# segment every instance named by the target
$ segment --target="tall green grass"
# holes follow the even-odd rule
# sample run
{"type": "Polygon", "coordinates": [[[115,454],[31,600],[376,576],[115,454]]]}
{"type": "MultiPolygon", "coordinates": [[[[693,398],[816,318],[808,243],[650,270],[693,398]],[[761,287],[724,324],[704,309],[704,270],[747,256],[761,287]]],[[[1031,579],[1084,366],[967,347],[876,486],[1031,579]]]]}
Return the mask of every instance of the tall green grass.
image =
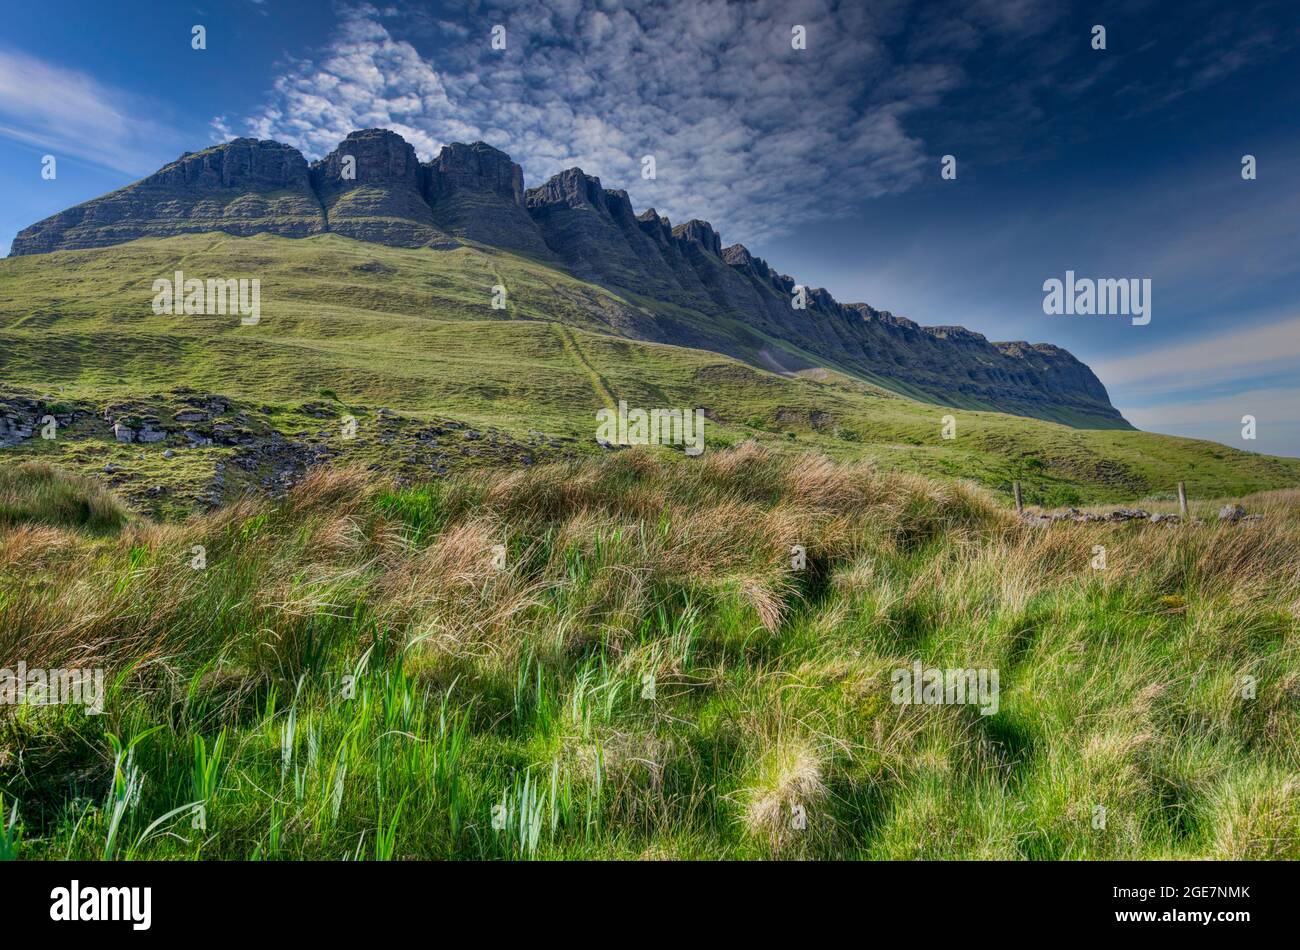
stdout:
{"type": "Polygon", "coordinates": [[[79,527],[95,532],[108,532],[120,527],[130,518],[126,506],[95,480],[65,473],[48,464],[34,461],[0,468],[0,526],[15,526],[21,524],[39,524],[79,527]]]}
{"type": "Polygon", "coordinates": [[[105,535],[80,524],[0,527],[0,666],[105,666],[108,688],[102,717],[64,706],[0,707],[0,858],[328,860],[655,858],[1300,858],[1300,629],[1300,516],[1295,492],[1248,499],[1264,520],[1236,525],[1023,525],[981,490],[807,456],[774,455],[750,444],[690,461],[626,451],[600,461],[396,489],[361,471],[318,471],[277,505],[247,502],[175,525],[134,520],[105,535]],[[895,705],[890,673],[916,660],[928,666],[998,669],[1002,693],[995,715],[968,705],[895,705]],[[1091,567],[1096,544],[1107,547],[1107,569],[1091,567]],[[191,568],[193,546],[206,548],[206,569],[191,568]]]}

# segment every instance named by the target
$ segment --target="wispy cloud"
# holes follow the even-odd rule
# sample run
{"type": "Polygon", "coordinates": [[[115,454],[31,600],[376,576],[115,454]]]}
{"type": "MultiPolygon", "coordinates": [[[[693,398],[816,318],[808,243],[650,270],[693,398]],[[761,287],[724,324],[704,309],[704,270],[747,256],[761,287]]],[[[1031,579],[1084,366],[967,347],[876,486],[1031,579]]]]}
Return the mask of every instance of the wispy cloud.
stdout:
{"type": "Polygon", "coordinates": [[[1146,408],[1130,409],[1127,414],[1130,419],[1141,427],[1188,426],[1204,429],[1210,426],[1224,426],[1240,429],[1243,416],[1248,414],[1272,424],[1284,424],[1292,428],[1300,426],[1300,419],[1296,418],[1295,406],[1300,405],[1300,387],[1272,386],[1246,389],[1226,395],[1209,398],[1192,398],[1146,408]]]}
{"type": "Polygon", "coordinates": [[[1248,67],[1257,66],[1282,56],[1300,42],[1300,29],[1285,4],[1240,5],[1226,8],[1212,0],[1199,0],[1182,11],[1186,22],[1196,25],[1194,34],[1188,37],[1186,46],[1174,59],[1170,70],[1162,75],[1136,80],[1119,91],[1127,99],[1133,115],[1141,115],[1164,108],[1185,97],[1226,79],[1248,67]]]}
{"type": "Polygon", "coordinates": [[[1281,455],[1300,456],[1300,387],[1294,384],[1296,366],[1300,364],[1300,315],[1265,316],[1262,323],[1207,336],[1195,340],[1093,365],[1122,414],[1141,429],[1215,440],[1232,446],[1281,455]],[[1257,436],[1254,442],[1241,439],[1242,419],[1246,414],[1256,418],[1257,436]]]}
{"type": "Polygon", "coordinates": [[[906,116],[933,103],[962,80],[960,69],[939,63],[901,63],[892,59],[881,36],[882,20],[859,4],[759,2],[740,4],[711,0],[660,3],[632,11],[614,3],[575,0],[555,4],[487,5],[471,20],[458,24],[425,19],[413,33],[437,34],[440,51],[436,67],[402,36],[403,21],[366,4],[349,10],[328,49],[287,66],[263,110],[243,121],[214,125],[222,138],[236,131],[286,140],[319,157],[355,127],[386,126],[404,135],[426,159],[449,141],[482,139],[512,154],[533,186],[566,167],[579,166],[611,187],[627,187],[638,209],[652,205],[675,220],[705,216],[733,239],[757,240],[835,212],[846,203],[902,190],[917,182],[926,159],[924,144],[905,129],[906,116]],[[506,27],[507,49],[492,50],[489,30],[498,23],[506,27]],[[791,29],[797,24],[807,29],[807,50],[791,49],[791,29]],[[644,155],[656,157],[656,179],[641,177],[644,155]]]}
{"type": "Polygon", "coordinates": [[[26,54],[0,49],[0,136],[55,155],[71,155],[108,168],[137,175],[154,170],[165,153],[165,141],[170,138],[158,123],[138,117],[145,109],[129,95],[103,85],[84,73],[57,66],[26,54]]]}
{"type": "MultiPolygon", "coordinates": [[[[629,192],[637,209],[652,205],[672,218],[707,217],[731,240],[764,241],[867,200],[908,190],[937,168],[938,157],[923,138],[927,117],[942,115],[949,128],[937,152],[961,140],[968,159],[998,161],[1080,135],[1072,104],[1086,95],[1109,109],[1125,70],[1147,65],[1145,54],[1125,58],[1123,42],[1104,58],[1088,55],[1087,32],[1072,33],[1068,0],[682,0],[635,4],[620,0],[557,0],[545,4],[484,0],[457,14],[359,3],[342,5],[338,32],[325,48],[286,65],[262,109],[240,120],[214,121],[219,138],[239,133],[287,140],[318,158],[356,127],[385,126],[400,132],[427,159],[448,141],[482,139],[512,154],[532,186],[574,164],[629,192]],[[491,49],[490,30],[496,23],[506,27],[507,48],[491,49]],[[791,49],[791,28],[806,28],[807,50],[791,49]],[[656,180],[641,177],[645,154],[656,157],[656,180]],[[999,97],[996,111],[980,105],[990,94],[999,97]]],[[[1158,80],[1178,89],[1144,88],[1140,99],[1152,108],[1222,80],[1290,41],[1274,15],[1213,16],[1205,10],[1214,37],[1171,63],[1158,80]]],[[[1117,91],[1130,102],[1137,87],[1130,83],[1117,91]]],[[[1181,38],[1162,35],[1167,47],[1181,38]]]]}
{"type": "MultiPolygon", "coordinates": [[[[1300,316],[1289,316],[1255,326],[1231,330],[1142,354],[1096,363],[1093,370],[1110,386],[1123,389],[1131,398],[1160,397],[1189,390],[1202,392],[1214,386],[1235,385],[1242,388],[1269,375],[1291,373],[1300,362],[1300,316]]],[[[1292,414],[1300,415],[1300,402],[1292,414]]]]}
{"type": "MultiPolygon", "coordinates": [[[[379,12],[368,5],[346,12],[336,38],[316,60],[292,60],[276,81],[267,107],[243,123],[246,134],[290,142],[314,158],[325,154],[353,129],[386,127],[402,135],[426,159],[442,144],[461,136],[477,136],[480,126],[458,120],[457,110],[448,98],[441,77],[410,43],[394,38],[379,18],[379,12]]],[[[214,128],[222,138],[232,134],[223,116],[214,122],[214,128]]]]}
{"type": "Polygon", "coordinates": [[[1180,399],[1168,401],[1144,408],[1123,409],[1125,417],[1142,429],[1176,435],[1213,440],[1237,448],[1279,455],[1300,456],[1300,417],[1297,412],[1300,402],[1300,388],[1283,385],[1251,388],[1212,398],[1200,398],[1193,392],[1180,399]],[[1244,419],[1248,416],[1254,420],[1254,440],[1243,439],[1244,419]]]}

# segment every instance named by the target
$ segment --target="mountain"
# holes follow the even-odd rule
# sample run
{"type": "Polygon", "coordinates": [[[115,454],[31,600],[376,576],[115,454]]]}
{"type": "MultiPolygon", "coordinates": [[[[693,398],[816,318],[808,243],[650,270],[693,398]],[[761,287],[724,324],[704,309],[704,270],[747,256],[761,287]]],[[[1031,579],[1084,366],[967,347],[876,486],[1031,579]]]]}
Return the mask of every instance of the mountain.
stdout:
{"type": "Polygon", "coordinates": [[[21,231],[14,239],[10,255],[110,246],[148,236],[159,237],[198,232],[221,231],[240,236],[269,233],[299,238],[327,230],[320,199],[315,191],[308,163],[296,149],[276,142],[238,138],[221,146],[183,155],[148,178],[62,212],[21,231]]]}
{"type": "Polygon", "coordinates": [[[0,469],[29,456],[107,482],[139,509],[182,517],[192,508],[289,486],[312,465],[327,460],[362,464],[415,484],[466,468],[520,466],[608,451],[597,443],[594,412],[618,406],[701,409],[707,417],[708,451],[749,441],[776,451],[817,452],[838,459],[870,459],[882,469],[977,481],[1008,497],[1013,479],[1021,482],[1027,503],[1057,506],[1168,495],[1183,480],[1193,500],[1238,495],[1300,483],[1300,460],[1277,459],[1216,444],[1126,429],[1077,428],[1046,420],[925,403],[834,368],[785,376],[716,352],[644,340],[656,321],[628,297],[571,275],[555,264],[469,241],[449,250],[397,247],[324,233],[298,239],[265,233],[245,238],[210,232],[139,240],[116,246],[0,259],[0,469]],[[181,266],[189,278],[256,273],[261,285],[261,322],[246,326],[235,314],[154,313],[152,283],[181,266]],[[491,287],[509,287],[508,307],[491,307],[491,287]],[[355,439],[339,438],[344,416],[359,420],[355,439]],[[956,439],[944,439],[942,416],[956,417],[956,439]],[[54,439],[42,438],[49,415],[58,423],[54,439]]]}
{"type": "Polygon", "coordinates": [[[526,191],[521,168],[504,153],[483,143],[447,145],[431,162],[421,163],[412,147],[391,130],[353,131],[330,155],[310,165],[294,148],[277,142],[240,138],[181,158],[139,182],[67,210],[22,230],[13,241],[11,256],[111,246],[142,238],[208,232],[302,238],[327,232],[383,246],[451,251],[467,242],[521,255],[610,290],[630,306],[609,328],[631,338],[711,350],[786,375],[819,368],[839,371],[920,400],[956,408],[1000,411],[1093,428],[1130,428],[1093,372],[1064,349],[1046,344],[996,343],[960,326],[925,327],[862,303],[841,304],[823,288],[803,288],[739,244],[726,246],[708,221],[690,220],[676,226],[652,209],[636,214],[625,191],[605,188],[599,179],[573,167],[526,191]]]}
{"type": "Polygon", "coordinates": [[[451,248],[457,243],[437,227],[424,192],[425,171],[411,146],[396,134],[385,130],[372,129],[350,133],[337,149],[311,167],[311,181],[322,210],[322,229],[359,240],[405,247],[429,246],[451,248]]]}
{"type": "Polygon", "coordinates": [[[522,169],[500,150],[480,142],[469,145],[454,143],[443,148],[437,158],[425,167],[424,194],[433,211],[435,221],[449,233],[461,238],[547,260],[554,259],[541,231],[526,209],[522,169]]]}

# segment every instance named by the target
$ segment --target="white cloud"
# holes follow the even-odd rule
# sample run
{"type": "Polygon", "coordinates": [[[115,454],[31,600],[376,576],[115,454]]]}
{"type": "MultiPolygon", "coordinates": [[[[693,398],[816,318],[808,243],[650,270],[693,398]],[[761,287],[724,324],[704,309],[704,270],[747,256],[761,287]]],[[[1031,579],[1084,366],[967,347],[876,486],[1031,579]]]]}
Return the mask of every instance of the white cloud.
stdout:
{"type": "Polygon", "coordinates": [[[1229,395],[1199,399],[1193,391],[1186,397],[1143,408],[1122,410],[1126,418],[1141,429],[1175,435],[1213,440],[1235,448],[1272,454],[1300,457],[1300,388],[1285,386],[1249,388],[1229,395]],[[1248,415],[1255,418],[1255,440],[1242,439],[1243,417],[1248,415]]]}
{"type": "Polygon", "coordinates": [[[934,103],[961,80],[960,70],[944,65],[907,66],[889,59],[876,18],[859,3],[683,0],[629,10],[614,1],[568,0],[564,3],[488,5],[463,24],[431,24],[441,39],[436,65],[400,36],[402,21],[367,4],[345,12],[338,34],[321,54],[292,63],[275,83],[265,108],[239,124],[223,117],[214,128],[223,139],[234,131],[291,142],[318,158],[354,129],[381,125],[401,133],[426,160],[447,142],[481,139],[506,151],[523,166],[530,188],[567,167],[579,166],[609,187],[626,188],[638,210],[652,205],[675,221],[705,217],[723,232],[724,241],[756,241],[839,211],[844,205],[904,189],[917,182],[927,159],[923,144],[904,127],[908,113],[934,103]],[[491,50],[489,30],[497,22],[507,27],[507,49],[491,50]],[[791,50],[791,27],[797,23],[807,28],[808,50],[791,50]],[[641,179],[641,157],[656,157],[657,179],[641,179]]]}
{"type": "MultiPolygon", "coordinates": [[[[1165,395],[1186,390],[1203,391],[1215,386],[1248,384],[1272,374],[1291,373],[1300,361],[1300,316],[1288,316],[1251,327],[1236,329],[1138,355],[1096,363],[1092,368],[1111,390],[1122,390],[1131,399],[1165,395]]],[[[1293,414],[1300,412],[1300,403],[1293,414]]]]}
{"type": "Polygon", "coordinates": [[[1192,341],[1094,365],[1097,375],[1104,381],[1115,405],[1130,422],[1142,429],[1217,441],[1235,447],[1279,455],[1300,456],[1300,388],[1290,384],[1300,360],[1300,316],[1265,316],[1264,322],[1192,341]],[[1257,421],[1257,438],[1254,442],[1241,439],[1242,416],[1253,415],[1257,421]]]}
{"type": "Polygon", "coordinates": [[[142,110],[125,93],[102,85],[84,73],[59,67],[22,53],[0,50],[0,136],[57,155],[72,155],[95,164],[137,175],[155,170],[159,163],[161,142],[170,138],[158,123],[134,117],[142,110]]]}
{"type": "Polygon", "coordinates": [[[1256,419],[1265,418],[1294,425],[1300,423],[1296,410],[1300,405],[1300,388],[1283,386],[1247,389],[1227,395],[1208,398],[1182,400],[1128,411],[1127,418],[1143,427],[1162,425],[1181,425],[1228,424],[1240,428],[1243,415],[1254,415],[1256,419]]]}

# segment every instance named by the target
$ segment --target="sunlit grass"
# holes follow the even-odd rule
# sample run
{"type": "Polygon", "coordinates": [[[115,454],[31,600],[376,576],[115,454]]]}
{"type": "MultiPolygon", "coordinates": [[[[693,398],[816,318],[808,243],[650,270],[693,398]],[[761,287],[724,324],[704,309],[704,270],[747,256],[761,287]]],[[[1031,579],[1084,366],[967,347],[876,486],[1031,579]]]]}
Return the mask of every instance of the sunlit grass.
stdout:
{"type": "Polygon", "coordinates": [[[39,479],[13,491],[23,515],[0,527],[0,666],[106,668],[104,715],[64,705],[0,707],[0,858],[322,859],[813,858],[1300,858],[1299,494],[1286,491],[1246,500],[1264,519],[1232,526],[1090,525],[1025,526],[980,488],[744,446],[691,461],[626,451],[599,461],[396,488],[361,470],[318,471],[278,503],[247,502],[172,525],[138,519],[96,531],[83,519],[45,523],[39,479]],[[1000,704],[990,716],[969,705],[895,705],[889,674],[912,663],[1000,671],[1000,704]],[[1107,547],[1107,569],[1092,568],[1096,544],[1107,547]],[[206,549],[206,567],[192,567],[193,546],[206,549]]]}

